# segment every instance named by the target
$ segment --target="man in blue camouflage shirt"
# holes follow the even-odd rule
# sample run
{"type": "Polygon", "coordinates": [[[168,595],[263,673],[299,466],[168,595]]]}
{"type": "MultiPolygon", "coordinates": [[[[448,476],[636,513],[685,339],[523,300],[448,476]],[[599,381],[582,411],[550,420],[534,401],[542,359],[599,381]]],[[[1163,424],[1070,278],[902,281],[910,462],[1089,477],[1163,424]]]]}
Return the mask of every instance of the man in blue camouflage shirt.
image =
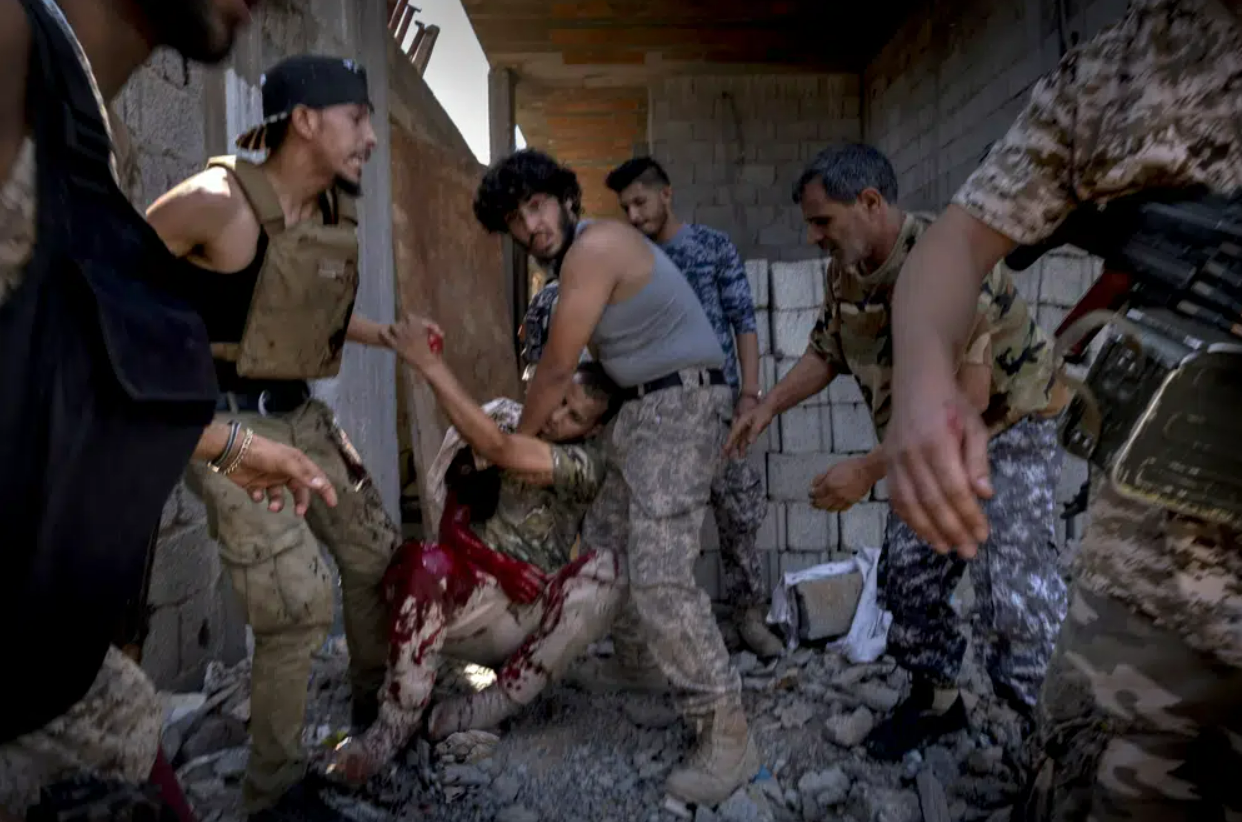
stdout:
{"type": "MultiPolygon", "coordinates": [[[[760,397],[758,339],[753,301],[743,263],[737,250],[726,234],[705,226],[680,222],[671,208],[672,188],[666,172],[653,158],[639,156],[621,165],[608,174],[606,185],[617,194],[630,223],[658,245],[683,272],[698,297],[725,353],[724,374],[736,397],[735,414],[741,415],[757,404],[760,397]]],[[[736,622],[743,641],[757,654],[766,658],[781,654],[782,644],[765,625],[764,614],[767,599],[755,538],[767,512],[766,492],[758,471],[743,459],[728,459],[713,483],[711,500],[719,535],[724,568],[727,600],[737,607],[736,622]]]]}

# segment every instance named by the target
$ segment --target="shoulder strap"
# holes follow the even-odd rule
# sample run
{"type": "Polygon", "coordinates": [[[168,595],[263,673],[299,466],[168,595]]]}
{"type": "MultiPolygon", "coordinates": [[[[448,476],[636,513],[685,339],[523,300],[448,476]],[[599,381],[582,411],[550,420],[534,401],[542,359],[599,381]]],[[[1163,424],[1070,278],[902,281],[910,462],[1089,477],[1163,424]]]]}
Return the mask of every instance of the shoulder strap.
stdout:
{"type": "Polygon", "coordinates": [[[355,198],[345,193],[337,186],[334,191],[336,203],[337,219],[339,224],[347,224],[356,228],[358,225],[357,202],[355,198]]]}
{"type": "Polygon", "coordinates": [[[207,166],[227,169],[235,177],[264,230],[271,239],[285,230],[285,215],[275,190],[258,165],[232,155],[212,157],[208,162],[207,166]]]}

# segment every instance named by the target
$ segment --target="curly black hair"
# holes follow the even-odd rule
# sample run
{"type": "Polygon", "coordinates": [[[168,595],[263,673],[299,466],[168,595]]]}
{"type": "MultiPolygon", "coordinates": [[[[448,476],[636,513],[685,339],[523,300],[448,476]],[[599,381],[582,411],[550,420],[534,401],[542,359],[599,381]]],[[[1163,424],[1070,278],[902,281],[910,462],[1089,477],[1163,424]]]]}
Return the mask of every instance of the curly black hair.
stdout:
{"type": "Polygon", "coordinates": [[[557,163],[552,157],[534,149],[523,149],[493,164],[485,174],[479,185],[473,205],[476,218],[489,233],[504,233],[507,229],[507,218],[524,202],[536,194],[545,194],[567,203],[575,216],[580,215],[582,191],[575,173],[570,169],[557,163]]]}

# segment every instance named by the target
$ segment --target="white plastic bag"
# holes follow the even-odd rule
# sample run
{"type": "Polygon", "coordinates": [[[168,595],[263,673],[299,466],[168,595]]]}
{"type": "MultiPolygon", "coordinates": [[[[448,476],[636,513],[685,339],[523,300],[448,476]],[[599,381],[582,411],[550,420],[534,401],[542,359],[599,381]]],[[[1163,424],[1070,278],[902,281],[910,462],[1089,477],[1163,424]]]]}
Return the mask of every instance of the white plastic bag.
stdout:
{"type": "Polygon", "coordinates": [[[828,644],[826,648],[840,653],[853,664],[873,662],[881,657],[885,651],[888,632],[893,616],[879,607],[877,579],[880,548],[860,548],[851,560],[824,564],[796,572],[787,573],[773,592],[772,603],[766,620],[769,624],[781,626],[788,637],[787,644],[790,650],[798,644],[798,610],[793,601],[792,589],[800,583],[857,572],[863,576],[863,586],[850,628],[846,635],[828,644]]]}

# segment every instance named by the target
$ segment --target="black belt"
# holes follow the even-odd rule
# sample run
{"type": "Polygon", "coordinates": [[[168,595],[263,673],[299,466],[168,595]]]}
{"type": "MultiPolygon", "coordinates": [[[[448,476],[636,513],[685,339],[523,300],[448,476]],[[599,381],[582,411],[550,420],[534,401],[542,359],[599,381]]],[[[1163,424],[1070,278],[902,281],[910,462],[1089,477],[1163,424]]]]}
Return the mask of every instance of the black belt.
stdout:
{"type": "Polygon", "coordinates": [[[291,382],[289,383],[274,383],[260,389],[222,392],[217,404],[217,412],[256,412],[263,415],[290,413],[311,398],[309,387],[303,382],[291,382]]]}
{"type": "MultiPolygon", "coordinates": [[[[621,396],[624,402],[635,400],[651,393],[669,388],[688,386],[695,387],[695,383],[684,380],[682,376],[682,372],[675,372],[640,385],[628,388],[622,389],[621,396]]],[[[706,381],[697,383],[700,386],[706,385],[721,386],[728,384],[722,369],[698,369],[699,374],[706,377],[706,381]]],[[[687,369],[684,371],[694,371],[697,369],[687,369]]]]}

